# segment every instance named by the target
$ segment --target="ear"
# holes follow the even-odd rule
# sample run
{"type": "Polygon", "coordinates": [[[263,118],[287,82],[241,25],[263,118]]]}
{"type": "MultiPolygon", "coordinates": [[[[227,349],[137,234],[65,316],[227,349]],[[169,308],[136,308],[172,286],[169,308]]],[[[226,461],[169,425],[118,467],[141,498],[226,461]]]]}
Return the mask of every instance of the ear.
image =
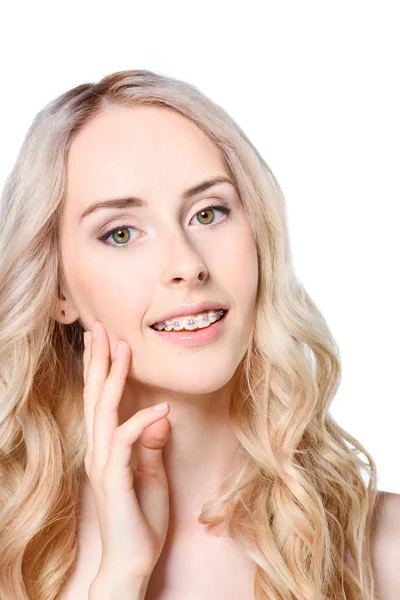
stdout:
{"type": "Polygon", "coordinates": [[[75,308],[72,302],[67,299],[62,291],[58,285],[58,295],[56,301],[55,311],[53,317],[57,321],[63,324],[70,324],[78,320],[82,324],[79,319],[79,314],[75,308]]]}

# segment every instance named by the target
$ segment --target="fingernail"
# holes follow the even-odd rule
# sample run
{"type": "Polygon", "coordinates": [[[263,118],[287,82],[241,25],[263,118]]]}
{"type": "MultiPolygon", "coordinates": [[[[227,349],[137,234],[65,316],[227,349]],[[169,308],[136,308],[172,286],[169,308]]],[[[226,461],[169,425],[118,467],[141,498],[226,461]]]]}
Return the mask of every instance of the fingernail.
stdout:
{"type": "Polygon", "coordinates": [[[122,345],[118,342],[116,345],[114,353],[114,359],[118,359],[120,357],[122,349],[122,345]]]}
{"type": "Polygon", "coordinates": [[[93,325],[91,329],[93,341],[97,339],[98,327],[97,323],[93,325]]]}
{"type": "Polygon", "coordinates": [[[169,403],[165,402],[164,403],[158,404],[152,407],[152,410],[155,412],[162,411],[166,409],[169,403]]]}

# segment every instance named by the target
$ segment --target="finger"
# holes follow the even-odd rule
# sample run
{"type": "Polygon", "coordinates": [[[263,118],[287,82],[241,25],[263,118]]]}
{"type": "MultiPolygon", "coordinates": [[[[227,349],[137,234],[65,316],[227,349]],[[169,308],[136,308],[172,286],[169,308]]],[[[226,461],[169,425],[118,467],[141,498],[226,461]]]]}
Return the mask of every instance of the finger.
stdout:
{"type": "Polygon", "coordinates": [[[84,344],[83,361],[84,381],[84,385],[86,382],[87,372],[90,354],[91,338],[91,332],[89,331],[85,331],[84,334],[84,344]]]}
{"type": "Polygon", "coordinates": [[[94,424],[96,417],[96,406],[101,394],[106,379],[109,372],[109,346],[108,337],[106,332],[99,321],[95,321],[98,327],[97,340],[91,339],[90,352],[88,363],[85,387],[84,390],[84,411],[87,436],[87,463],[91,465],[93,450],[93,436],[94,424]]]}
{"type": "Polygon", "coordinates": [[[95,416],[93,430],[93,444],[92,465],[94,476],[100,477],[107,461],[114,433],[118,426],[119,421],[118,416],[118,410],[125,385],[131,358],[131,351],[129,346],[124,340],[120,340],[121,349],[121,353],[118,359],[113,359],[109,375],[104,383],[102,392],[95,408],[95,416]]]}
{"type": "Polygon", "coordinates": [[[145,518],[151,523],[159,539],[165,532],[165,527],[169,514],[169,487],[163,459],[163,449],[170,436],[171,427],[168,418],[163,418],[146,429],[139,439],[137,449],[137,466],[135,474],[135,488],[137,497],[145,518]]]}
{"type": "Polygon", "coordinates": [[[159,476],[164,474],[163,449],[169,438],[171,428],[169,420],[165,416],[162,420],[152,425],[145,430],[138,440],[137,453],[137,460],[136,469],[148,476],[159,476]]]}
{"type": "Polygon", "coordinates": [[[117,428],[113,435],[107,460],[104,470],[104,482],[111,490],[116,487],[121,486],[126,481],[127,487],[132,486],[132,469],[131,462],[132,446],[139,438],[146,428],[167,415],[169,411],[168,405],[164,409],[156,411],[151,407],[138,411],[135,415],[117,428]]]}
{"type": "Polygon", "coordinates": [[[86,387],[87,379],[91,350],[92,335],[90,331],[86,331],[84,334],[84,351],[83,355],[84,377],[83,402],[85,428],[86,432],[87,449],[84,461],[85,469],[87,474],[89,473],[90,465],[90,456],[92,451],[93,441],[92,442],[93,434],[93,420],[94,416],[93,411],[89,406],[89,404],[86,387]]]}

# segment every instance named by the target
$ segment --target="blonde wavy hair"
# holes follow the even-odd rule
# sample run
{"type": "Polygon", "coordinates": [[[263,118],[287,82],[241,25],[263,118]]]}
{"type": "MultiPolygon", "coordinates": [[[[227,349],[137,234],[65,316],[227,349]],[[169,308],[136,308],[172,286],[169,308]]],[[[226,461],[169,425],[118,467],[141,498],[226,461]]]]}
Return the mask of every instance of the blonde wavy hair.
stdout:
{"type": "Polygon", "coordinates": [[[374,586],[369,541],[377,495],[375,462],[363,446],[336,423],[328,411],[339,385],[341,374],[339,350],[323,316],[296,277],[291,258],[283,193],[268,165],[233,119],[221,108],[188,83],[146,70],[129,70],[110,74],[96,83],[81,84],[48,103],[34,118],[2,193],[0,214],[0,374],[2,383],[0,409],[0,597],[9,600],[49,600],[58,599],[76,564],[78,547],[77,530],[78,499],[85,474],[86,437],[83,410],[83,327],[79,320],[66,326],[54,318],[63,273],[57,231],[65,195],[67,155],[72,139],[89,120],[106,107],[147,105],[167,107],[192,120],[217,145],[227,161],[253,230],[258,250],[259,276],[255,321],[249,346],[234,376],[237,380],[229,409],[232,426],[246,459],[229,493],[204,504],[198,522],[212,526],[225,522],[228,533],[256,564],[254,587],[255,600],[374,600],[374,586]]]}

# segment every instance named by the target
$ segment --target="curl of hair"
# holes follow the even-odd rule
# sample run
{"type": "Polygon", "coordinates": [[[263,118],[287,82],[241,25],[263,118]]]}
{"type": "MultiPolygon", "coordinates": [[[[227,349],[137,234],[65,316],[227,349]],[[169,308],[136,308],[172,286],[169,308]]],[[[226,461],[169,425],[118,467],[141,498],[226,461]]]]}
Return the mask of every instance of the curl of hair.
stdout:
{"type": "Polygon", "coordinates": [[[250,344],[238,369],[229,414],[245,463],[227,493],[204,504],[198,522],[213,527],[224,522],[228,534],[256,564],[254,590],[255,600],[374,600],[374,583],[368,542],[377,495],[375,462],[365,448],[334,421],[327,410],[338,388],[341,374],[339,351],[325,320],[293,272],[283,194],[271,170],[235,121],[221,108],[188,83],[145,70],[129,70],[110,74],[98,82],[79,85],[47,104],[34,118],[3,191],[0,208],[0,375],[2,381],[0,411],[0,598],[27,600],[52,600],[59,597],[77,561],[77,506],[83,480],[86,439],[83,410],[83,328],[80,321],[65,325],[54,318],[63,273],[58,238],[58,226],[65,196],[67,155],[72,139],[94,115],[116,105],[153,105],[177,111],[202,129],[223,153],[250,221],[257,245],[259,273],[256,313],[250,344]]]}

